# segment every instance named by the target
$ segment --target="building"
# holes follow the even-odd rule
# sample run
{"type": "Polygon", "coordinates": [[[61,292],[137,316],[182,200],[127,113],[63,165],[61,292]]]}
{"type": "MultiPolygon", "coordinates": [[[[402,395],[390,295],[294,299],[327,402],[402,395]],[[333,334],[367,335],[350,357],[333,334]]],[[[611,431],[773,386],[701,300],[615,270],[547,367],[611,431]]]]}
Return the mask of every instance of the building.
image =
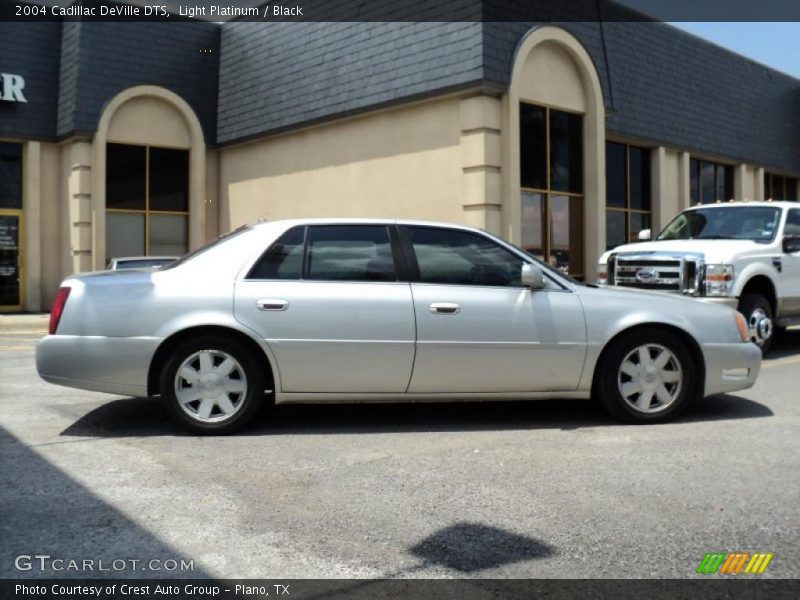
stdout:
{"type": "Polygon", "coordinates": [[[635,238],[641,228],[660,228],[681,209],[693,203],[762,198],[797,199],[800,161],[800,81],[658,22],[625,22],[625,10],[607,4],[605,21],[567,15],[557,24],[551,14],[540,22],[406,22],[384,23],[246,22],[92,22],[78,20],[0,23],[0,311],[47,309],[61,279],[70,273],[101,269],[113,255],[179,254],[241,224],[259,218],[322,216],[370,216],[423,218],[465,223],[495,232],[589,281],[602,250],[635,238]]]}

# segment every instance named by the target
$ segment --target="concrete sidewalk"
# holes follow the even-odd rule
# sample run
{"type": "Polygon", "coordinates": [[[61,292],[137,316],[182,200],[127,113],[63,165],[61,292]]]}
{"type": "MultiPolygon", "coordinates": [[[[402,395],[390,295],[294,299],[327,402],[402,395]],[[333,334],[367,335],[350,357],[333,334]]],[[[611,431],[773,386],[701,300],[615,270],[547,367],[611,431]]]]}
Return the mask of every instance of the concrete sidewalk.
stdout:
{"type": "Polygon", "coordinates": [[[0,314],[0,333],[19,332],[47,332],[49,325],[49,313],[18,313],[16,314],[0,314]]]}

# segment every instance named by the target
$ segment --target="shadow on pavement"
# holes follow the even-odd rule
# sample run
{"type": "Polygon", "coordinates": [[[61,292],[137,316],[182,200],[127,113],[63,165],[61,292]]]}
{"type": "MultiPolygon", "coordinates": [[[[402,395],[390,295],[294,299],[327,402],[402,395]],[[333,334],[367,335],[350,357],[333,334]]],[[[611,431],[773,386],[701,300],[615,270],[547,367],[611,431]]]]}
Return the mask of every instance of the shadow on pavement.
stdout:
{"type": "Polygon", "coordinates": [[[162,561],[154,567],[171,567],[167,560],[188,561],[192,557],[186,557],[134,522],[0,427],[0,547],[0,578],[24,578],[30,580],[42,578],[95,578],[118,577],[153,578],[204,578],[209,576],[196,566],[191,570],[144,570],[152,559],[162,561]],[[20,566],[31,565],[31,569],[20,571],[14,566],[19,555],[32,556],[37,554],[51,556],[46,560],[21,558],[20,566]],[[93,560],[92,569],[77,570],[84,560],[93,560]],[[77,561],[75,569],[70,568],[70,559],[77,561]],[[51,563],[50,559],[63,559],[64,563],[51,563]],[[48,568],[41,570],[42,563],[59,569],[48,568]],[[102,571],[99,563],[101,559],[106,570],[102,571]]]}
{"type": "Polygon", "coordinates": [[[547,558],[555,553],[552,547],[538,540],[479,523],[462,522],[437,531],[409,549],[411,554],[421,559],[428,565],[433,564],[465,573],[470,573],[484,569],[493,568],[508,564],[535,559],[547,558]]]}
{"type": "Polygon", "coordinates": [[[781,332],[776,335],[771,348],[764,363],[768,363],[770,360],[784,358],[800,354],[800,328],[794,327],[781,332]]]}
{"type": "MultiPolygon", "coordinates": [[[[381,404],[291,405],[278,406],[265,411],[237,435],[390,433],[397,432],[521,430],[552,429],[574,430],[589,427],[621,425],[608,416],[596,402],[583,400],[539,400],[529,401],[381,404]]],[[[158,436],[185,435],[182,430],[171,422],[160,401],[155,399],[128,398],[111,401],[86,414],[62,432],[61,436],[104,437],[158,436]]],[[[694,403],[678,419],[678,423],[766,417],[774,414],[766,406],[745,398],[728,394],[705,399],[694,403]]]]}

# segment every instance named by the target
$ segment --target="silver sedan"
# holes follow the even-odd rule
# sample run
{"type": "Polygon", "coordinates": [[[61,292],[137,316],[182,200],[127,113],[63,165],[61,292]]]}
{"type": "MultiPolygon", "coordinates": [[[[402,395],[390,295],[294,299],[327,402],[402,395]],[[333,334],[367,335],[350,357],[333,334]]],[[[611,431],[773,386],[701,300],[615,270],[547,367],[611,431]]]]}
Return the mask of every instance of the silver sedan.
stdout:
{"type": "Polygon", "coordinates": [[[664,294],[595,287],[578,283],[500,239],[474,228],[419,221],[316,219],[256,223],[239,229],[157,271],[103,272],[72,276],[62,283],[51,314],[50,334],[37,345],[37,369],[42,378],[55,384],[130,396],[160,396],[177,423],[199,433],[227,433],[247,423],[263,403],[423,401],[559,398],[595,398],[619,419],[641,423],[668,420],[694,398],[752,387],[760,368],[761,352],[749,340],[743,317],[729,308],[664,294]]]}

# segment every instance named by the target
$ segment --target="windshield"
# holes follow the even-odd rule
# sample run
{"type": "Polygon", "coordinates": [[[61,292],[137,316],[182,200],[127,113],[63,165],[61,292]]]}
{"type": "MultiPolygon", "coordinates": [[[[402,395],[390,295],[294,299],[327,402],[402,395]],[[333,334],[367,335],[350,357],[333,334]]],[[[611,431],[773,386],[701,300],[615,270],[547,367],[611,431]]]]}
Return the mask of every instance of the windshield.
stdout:
{"type": "Polygon", "coordinates": [[[749,240],[760,243],[767,243],[773,240],[778,227],[780,212],[780,208],[761,206],[730,206],[691,210],[681,213],[663,229],[656,240],[719,239],[749,240]]]}

